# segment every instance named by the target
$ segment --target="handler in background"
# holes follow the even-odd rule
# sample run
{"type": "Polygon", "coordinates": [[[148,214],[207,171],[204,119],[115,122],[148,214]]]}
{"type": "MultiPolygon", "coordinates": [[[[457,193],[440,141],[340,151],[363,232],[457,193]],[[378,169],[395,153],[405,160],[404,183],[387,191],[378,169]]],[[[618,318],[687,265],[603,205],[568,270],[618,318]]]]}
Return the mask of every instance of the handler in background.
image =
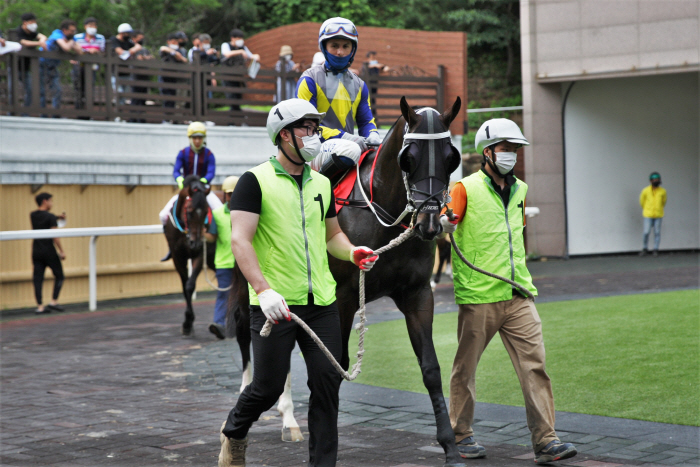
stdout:
{"type": "MultiPolygon", "coordinates": [[[[456,301],[459,306],[458,325],[458,347],[453,366],[450,385],[450,418],[460,453],[467,458],[485,457],[485,449],[475,441],[472,428],[475,400],[475,374],[480,357],[493,336],[498,332],[509,354],[521,385],[536,463],[544,463],[573,457],[577,452],[573,444],[560,442],[554,429],[555,411],[550,379],[545,370],[545,352],[540,318],[533,301],[507,283],[473,271],[453,252],[452,260],[456,301]]],[[[516,124],[509,119],[492,119],[484,123],[476,134],[476,148],[483,156],[482,169],[457,183],[450,194],[452,199],[448,206],[454,211],[455,217],[440,216],[444,233],[454,233],[455,241],[466,258],[482,269],[511,279],[527,288],[535,297],[537,293],[526,265],[523,236],[525,200],[528,186],[513,175],[517,148],[529,144],[516,124]]]]}
{"type": "MultiPolygon", "coordinates": [[[[226,289],[231,286],[235,261],[231,248],[231,231],[230,210],[228,204],[239,178],[235,176],[229,176],[224,181],[222,185],[224,204],[212,211],[215,228],[203,233],[207,241],[216,243],[215,260],[216,276],[219,289],[226,289]]],[[[209,331],[219,339],[225,339],[225,324],[229,293],[228,290],[218,290],[216,300],[213,322],[209,327],[209,331]]]]}
{"type": "Polygon", "coordinates": [[[650,184],[641,191],[639,201],[643,211],[644,224],[643,239],[643,248],[639,256],[645,256],[648,252],[647,247],[649,234],[652,229],[654,230],[654,245],[653,256],[657,256],[660,242],[662,220],[664,216],[664,208],[667,201],[667,194],[665,189],[661,186],[661,178],[659,172],[654,172],[650,174],[650,184]]]}
{"type": "Polygon", "coordinates": [[[320,338],[337,360],[341,357],[342,343],[334,280],[329,269],[327,252],[337,258],[353,262],[364,270],[370,270],[377,258],[371,249],[353,246],[338,225],[330,180],[305,164],[318,156],[320,146],[319,125],[325,114],[319,113],[313,105],[303,99],[289,99],[273,107],[268,115],[267,130],[278,151],[277,156],[247,172],[240,178],[230,201],[233,254],[249,284],[250,312],[254,370],[252,383],[245,388],[221,429],[220,467],[244,467],[248,430],[261,414],[272,407],[282,393],[290,365],[290,356],[297,342],[304,355],[311,395],[308,412],[310,467],[336,466],[338,442],[337,421],[341,377],[309,335],[291,319],[290,310],[300,317],[320,338]],[[259,334],[266,321],[275,322],[269,337],[263,338],[259,334]]]}

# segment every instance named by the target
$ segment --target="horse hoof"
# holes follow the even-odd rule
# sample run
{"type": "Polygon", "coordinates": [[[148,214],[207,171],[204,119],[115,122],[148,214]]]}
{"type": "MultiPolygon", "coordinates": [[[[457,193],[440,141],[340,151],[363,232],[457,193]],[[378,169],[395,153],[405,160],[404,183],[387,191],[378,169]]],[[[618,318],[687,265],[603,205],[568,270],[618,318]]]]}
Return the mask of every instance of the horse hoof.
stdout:
{"type": "Polygon", "coordinates": [[[192,326],[191,325],[187,326],[184,323],[182,326],[182,335],[185,337],[192,337],[194,334],[194,330],[192,326]]]}
{"type": "Polygon", "coordinates": [[[287,428],[282,428],[282,432],[281,439],[284,442],[300,442],[304,440],[304,438],[299,427],[285,427],[287,428]]]}

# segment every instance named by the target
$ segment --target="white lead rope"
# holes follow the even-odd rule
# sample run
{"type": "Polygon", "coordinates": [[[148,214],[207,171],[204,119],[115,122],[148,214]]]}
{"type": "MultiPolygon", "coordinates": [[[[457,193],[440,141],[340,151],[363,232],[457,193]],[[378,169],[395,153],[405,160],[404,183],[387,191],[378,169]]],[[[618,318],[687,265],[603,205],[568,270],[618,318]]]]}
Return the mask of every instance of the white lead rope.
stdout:
{"type": "MultiPolygon", "coordinates": [[[[326,356],[331,363],[343,378],[349,381],[353,381],[361,372],[361,368],[364,351],[364,337],[366,330],[365,324],[366,320],[365,271],[360,270],[359,283],[359,303],[360,307],[356,314],[359,317],[360,321],[356,327],[359,333],[358,349],[357,354],[357,362],[353,366],[350,372],[345,371],[314,331],[300,318],[295,314],[290,312],[291,318],[306,331],[326,356]]],[[[414,235],[413,229],[409,228],[399,236],[386,245],[374,251],[377,255],[389,250],[399,245],[414,235]]],[[[263,337],[268,337],[272,329],[272,322],[268,319],[259,334],[263,337]]]]}

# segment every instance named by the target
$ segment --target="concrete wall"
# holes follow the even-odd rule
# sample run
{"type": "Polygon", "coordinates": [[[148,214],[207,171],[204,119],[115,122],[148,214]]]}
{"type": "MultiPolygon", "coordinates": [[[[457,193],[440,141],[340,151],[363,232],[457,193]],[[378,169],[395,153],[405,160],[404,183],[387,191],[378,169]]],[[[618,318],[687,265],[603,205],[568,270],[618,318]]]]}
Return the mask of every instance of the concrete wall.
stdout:
{"type": "Polygon", "coordinates": [[[569,254],[585,254],[641,250],[642,217],[638,199],[640,192],[648,183],[648,175],[655,170],[661,173],[663,185],[668,192],[668,202],[663,223],[661,249],[700,248],[699,188],[700,152],[698,136],[700,132],[699,79],[696,73],[582,81],[572,88],[566,107],[566,173],[568,200],[569,254]]]}

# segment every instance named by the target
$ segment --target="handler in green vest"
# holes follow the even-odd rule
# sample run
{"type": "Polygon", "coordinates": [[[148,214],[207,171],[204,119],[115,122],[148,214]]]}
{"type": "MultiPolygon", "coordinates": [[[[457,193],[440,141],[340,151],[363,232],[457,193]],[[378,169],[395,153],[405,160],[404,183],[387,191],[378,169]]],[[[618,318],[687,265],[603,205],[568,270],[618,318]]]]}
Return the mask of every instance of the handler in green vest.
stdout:
{"type": "Polygon", "coordinates": [[[309,335],[290,318],[290,311],[299,316],[320,338],[337,360],[341,359],[342,341],[335,292],[336,284],[328,266],[328,253],[339,259],[351,261],[364,270],[369,270],[378,258],[370,248],[353,246],[340,228],[336,216],[334,199],[329,179],[312,169],[306,164],[319,154],[319,124],[325,114],[319,113],[313,105],[303,99],[288,99],[271,108],[267,122],[268,134],[278,149],[277,156],[241,175],[230,201],[233,252],[239,266],[249,283],[250,311],[254,370],[252,383],[245,388],[221,429],[220,467],[245,467],[245,453],[249,428],[263,412],[271,408],[283,391],[290,365],[290,356],[297,342],[303,354],[307,369],[310,394],[308,415],[310,466],[320,467],[335,466],[338,446],[337,418],[341,377],[309,335]],[[275,322],[269,337],[263,339],[259,334],[266,321],[275,322]]]}
{"type": "MultiPolygon", "coordinates": [[[[231,285],[233,278],[233,270],[235,262],[231,247],[231,229],[230,212],[228,204],[239,178],[235,176],[228,176],[222,184],[222,190],[224,194],[224,204],[213,210],[214,228],[204,234],[208,242],[216,242],[215,260],[216,276],[219,289],[227,289],[231,285]]],[[[209,327],[209,331],[219,339],[225,339],[225,324],[229,293],[227,290],[218,290],[216,300],[213,322],[209,327]]]]}
{"type": "MultiPolygon", "coordinates": [[[[555,411],[550,379],[545,370],[545,353],[541,322],[533,300],[529,299],[511,285],[472,270],[453,251],[452,260],[456,301],[459,306],[458,325],[458,347],[453,366],[450,385],[450,419],[462,457],[475,458],[486,456],[485,448],[475,441],[472,427],[475,402],[475,373],[482,353],[497,331],[509,354],[521,385],[536,463],[544,463],[572,457],[578,452],[572,444],[560,442],[554,429],[555,411]]],[[[493,119],[485,122],[476,134],[476,148],[483,156],[482,169],[458,182],[451,191],[448,206],[453,212],[453,216],[441,215],[441,224],[445,233],[453,233],[457,245],[468,260],[482,269],[508,278],[524,286],[536,297],[537,293],[526,265],[523,239],[525,202],[528,186],[514,176],[513,169],[517,160],[516,149],[528,143],[517,124],[507,119],[493,119]]]]}

